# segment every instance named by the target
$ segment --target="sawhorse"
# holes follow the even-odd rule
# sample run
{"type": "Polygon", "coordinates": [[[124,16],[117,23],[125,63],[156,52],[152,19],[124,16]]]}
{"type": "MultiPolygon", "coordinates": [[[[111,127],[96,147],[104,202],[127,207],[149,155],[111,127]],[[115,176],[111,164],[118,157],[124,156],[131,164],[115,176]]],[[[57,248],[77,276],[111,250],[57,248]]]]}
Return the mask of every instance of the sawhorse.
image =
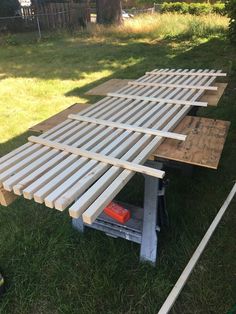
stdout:
{"type": "MultiPolygon", "coordinates": [[[[168,216],[166,211],[164,198],[165,194],[165,188],[162,180],[145,175],[144,198],[144,208],[140,208],[127,204],[124,206],[131,211],[131,219],[124,224],[120,224],[103,213],[98,217],[94,223],[90,225],[83,223],[82,218],[72,219],[72,223],[74,228],[81,232],[84,232],[84,228],[87,227],[102,231],[109,236],[117,238],[118,237],[140,244],[140,261],[144,262],[148,262],[154,265],[156,265],[158,237],[157,232],[159,232],[161,226],[168,223],[168,216]]],[[[157,169],[162,169],[164,164],[154,161],[147,161],[148,166],[157,169]]]]}

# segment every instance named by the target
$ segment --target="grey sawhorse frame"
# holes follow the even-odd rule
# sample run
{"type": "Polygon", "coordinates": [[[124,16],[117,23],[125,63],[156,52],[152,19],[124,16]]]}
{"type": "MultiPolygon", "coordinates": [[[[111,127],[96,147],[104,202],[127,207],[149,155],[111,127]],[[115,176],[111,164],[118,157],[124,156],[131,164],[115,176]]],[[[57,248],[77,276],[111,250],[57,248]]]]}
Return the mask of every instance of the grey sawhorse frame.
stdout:
{"type": "MultiPolygon", "coordinates": [[[[118,237],[134,242],[139,243],[141,247],[140,250],[140,261],[144,262],[148,262],[154,265],[156,265],[158,237],[157,232],[160,231],[160,227],[163,223],[168,221],[168,218],[165,206],[160,206],[161,197],[164,198],[165,188],[160,179],[150,176],[144,175],[145,180],[144,191],[144,208],[139,208],[129,204],[125,204],[125,207],[131,211],[131,219],[124,224],[120,224],[103,213],[98,217],[94,223],[90,225],[83,223],[82,218],[72,219],[72,224],[74,228],[83,233],[85,226],[88,227],[105,232],[109,236],[117,238],[118,237]]],[[[149,161],[145,164],[156,169],[162,169],[164,164],[154,161],[149,161]]]]}

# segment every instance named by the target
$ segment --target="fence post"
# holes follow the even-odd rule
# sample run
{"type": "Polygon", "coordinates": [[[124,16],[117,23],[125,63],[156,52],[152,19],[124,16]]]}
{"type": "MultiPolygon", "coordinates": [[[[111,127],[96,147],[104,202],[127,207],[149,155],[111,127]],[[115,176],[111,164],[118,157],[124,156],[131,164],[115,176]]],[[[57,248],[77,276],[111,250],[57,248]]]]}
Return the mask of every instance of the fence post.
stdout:
{"type": "Polygon", "coordinates": [[[38,28],[39,40],[41,40],[41,30],[39,21],[38,16],[36,16],[37,26],[38,28]]]}

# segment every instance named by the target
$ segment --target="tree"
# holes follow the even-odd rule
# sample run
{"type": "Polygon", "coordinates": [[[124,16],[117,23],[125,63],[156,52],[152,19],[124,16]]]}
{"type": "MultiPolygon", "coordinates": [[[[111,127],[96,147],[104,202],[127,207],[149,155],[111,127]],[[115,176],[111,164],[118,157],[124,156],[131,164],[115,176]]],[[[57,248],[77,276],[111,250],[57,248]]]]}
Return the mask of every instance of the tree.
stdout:
{"type": "Polygon", "coordinates": [[[97,19],[97,23],[102,24],[120,24],[122,20],[122,11],[121,0],[96,0],[97,19]]]}
{"type": "Polygon", "coordinates": [[[8,17],[16,15],[16,11],[19,9],[20,5],[18,1],[19,0],[0,0],[0,16],[3,17],[8,17]]]}
{"type": "Polygon", "coordinates": [[[228,15],[230,19],[229,26],[229,34],[230,40],[234,43],[236,43],[236,0],[228,0],[226,4],[226,8],[228,15]]]}

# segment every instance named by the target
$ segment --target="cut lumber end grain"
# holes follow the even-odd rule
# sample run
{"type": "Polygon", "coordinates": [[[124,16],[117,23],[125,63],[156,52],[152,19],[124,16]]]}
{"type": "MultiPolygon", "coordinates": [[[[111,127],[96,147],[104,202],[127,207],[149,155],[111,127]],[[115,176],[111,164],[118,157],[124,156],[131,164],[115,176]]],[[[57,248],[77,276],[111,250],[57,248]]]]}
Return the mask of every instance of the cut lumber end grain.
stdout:
{"type": "Polygon", "coordinates": [[[28,192],[23,191],[23,195],[25,199],[32,200],[33,198],[33,194],[28,192]]]}
{"type": "Polygon", "coordinates": [[[40,197],[36,195],[33,196],[35,202],[42,204],[43,204],[44,200],[40,197]]]}
{"type": "Polygon", "coordinates": [[[82,216],[83,222],[87,224],[91,224],[90,225],[97,219],[93,219],[91,216],[87,216],[85,212],[82,216]]]}
{"type": "Polygon", "coordinates": [[[17,185],[13,187],[13,190],[15,194],[20,196],[24,193],[22,193],[23,187],[19,186],[21,185],[17,185]]]}
{"type": "Polygon", "coordinates": [[[69,207],[69,214],[72,218],[76,218],[76,219],[80,217],[80,215],[78,211],[78,210],[75,209],[71,207],[70,209],[69,207]]]}
{"type": "Polygon", "coordinates": [[[67,199],[62,198],[62,200],[60,197],[60,200],[56,200],[54,205],[56,209],[60,211],[64,211],[68,205],[69,204],[73,202],[73,200],[67,199]]]}
{"type": "Polygon", "coordinates": [[[7,191],[2,187],[0,187],[0,205],[4,206],[8,206],[15,201],[18,196],[16,195],[12,192],[7,191]]]}

